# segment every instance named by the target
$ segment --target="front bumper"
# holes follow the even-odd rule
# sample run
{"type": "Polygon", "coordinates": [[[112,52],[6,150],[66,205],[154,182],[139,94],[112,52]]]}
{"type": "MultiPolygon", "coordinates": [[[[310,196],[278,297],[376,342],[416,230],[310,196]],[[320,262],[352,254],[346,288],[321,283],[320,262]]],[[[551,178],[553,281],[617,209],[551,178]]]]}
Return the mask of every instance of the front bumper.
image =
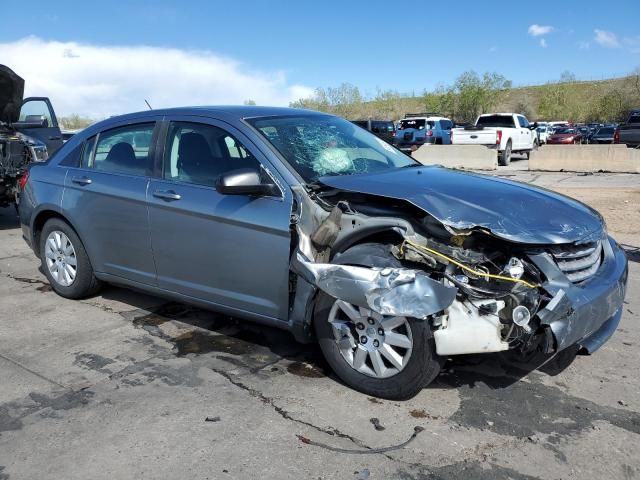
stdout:
{"type": "Polygon", "coordinates": [[[621,318],[628,277],[628,261],[623,251],[611,237],[606,237],[603,241],[603,258],[601,267],[593,277],[581,284],[576,285],[569,281],[557,267],[551,255],[544,253],[529,256],[548,280],[543,286],[553,299],[538,314],[541,324],[550,328],[553,334],[555,351],[558,352],[575,344],[588,353],[593,353],[612,336],[621,318]]]}

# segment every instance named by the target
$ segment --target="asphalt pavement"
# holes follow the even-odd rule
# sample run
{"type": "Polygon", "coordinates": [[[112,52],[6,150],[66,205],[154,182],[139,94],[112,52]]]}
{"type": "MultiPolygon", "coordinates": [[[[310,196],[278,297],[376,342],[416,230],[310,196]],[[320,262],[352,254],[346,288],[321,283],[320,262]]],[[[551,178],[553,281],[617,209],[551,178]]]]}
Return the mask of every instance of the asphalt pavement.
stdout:
{"type": "MultiPolygon", "coordinates": [[[[355,392],[340,383],[329,371],[315,346],[298,345],[287,333],[120,288],[106,287],[99,296],[81,301],[66,300],[53,293],[38,268],[38,262],[22,240],[13,209],[0,210],[0,480],[39,479],[384,479],[630,479],[640,477],[640,299],[640,254],[630,251],[630,282],[622,322],[614,337],[597,353],[544,372],[521,370],[493,355],[464,357],[448,362],[435,382],[412,400],[401,402],[380,400],[355,392]],[[381,454],[373,449],[392,447],[381,454]]],[[[638,187],[637,177],[559,175],[534,177],[509,166],[498,173],[534,183],[593,182],[593,187],[629,182],[638,187]]]]}

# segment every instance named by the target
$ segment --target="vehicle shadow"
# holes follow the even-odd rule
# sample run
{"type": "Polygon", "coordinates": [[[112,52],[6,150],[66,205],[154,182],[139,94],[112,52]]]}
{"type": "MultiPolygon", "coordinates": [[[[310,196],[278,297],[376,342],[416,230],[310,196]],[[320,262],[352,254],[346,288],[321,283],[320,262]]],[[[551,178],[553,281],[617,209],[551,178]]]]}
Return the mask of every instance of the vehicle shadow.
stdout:
{"type": "Polygon", "coordinates": [[[0,230],[6,230],[19,228],[20,224],[18,215],[14,206],[10,206],[6,207],[0,207],[0,230]]]}
{"type": "Polygon", "coordinates": [[[301,344],[287,331],[172,301],[168,301],[130,290],[113,286],[106,286],[96,300],[115,301],[132,306],[134,310],[121,313],[123,317],[129,320],[137,327],[145,330],[172,343],[177,356],[203,356],[210,355],[254,372],[285,359],[288,372],[301,376],[314,377],[330,376],[331,372],[324,359],[317,344],[301,344]],[[168,335],[165,331],[176,330],[163,328],[170,322],[179,327],[179,335],[168,335]]]}
{"type": "MultiPolygon", "coordinates": [[[[164,302],[159,298],[108,285],[99,297],[123,303],[140,310],[132,315],[122,314],[138,327],[173,343],[176,356],[203,357],[211,355],[236,367],[244,367],[254,374],[278,363],[291,374],[307,377],[329,377],[339,383],[343,383],[330,369],[316,343],[300,344],[286,331],[175,302],[164,302]],[[170,322],[178,324],[182,333],[177,336],[168,336],[162,333],[164,324],[170,322]],[[156,305],[149,308],[150,303],[155,301],[156,305]]],[[[569,366],[575,358],[576,351],[552,358],[541,356],[527,362],[523,362],[504,354],[486,354],[458,356],[447,359],[438,378],[426,388],[455,389],[465,385],[472,388],[481,383],[492,389],[506,388],[522,379],[536,369],[555,376],[569,366]]]]}
{"type": "Polygon", "coordinates": [[[625,251],[627,258],[630,262],[633,262],[640,263],[640,247],[624,244],[620,244],[624,251],[625,251]]]}
{"type": "Polygon", "coordinates": [[[525,362],[512,352],[471,355],[462,355],[450,358],[446,362],[438,378],[426,388],[443,389],[458,388],[464,386],[473,388],[481,384],[491,389],[505,389],[518,382],[534,371],[540,371],[550,376],[555,376],[560,374],[573,363],[577,356],[577,348],[572,348],[564,351],[555,356],[539,354],[525,362]]]}

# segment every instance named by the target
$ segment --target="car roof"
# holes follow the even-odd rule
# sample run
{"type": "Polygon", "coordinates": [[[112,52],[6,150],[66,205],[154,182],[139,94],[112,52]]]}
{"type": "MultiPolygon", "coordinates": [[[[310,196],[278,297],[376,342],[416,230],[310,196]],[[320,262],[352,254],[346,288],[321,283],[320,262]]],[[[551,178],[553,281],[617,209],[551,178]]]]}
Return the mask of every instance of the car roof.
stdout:
{"type": "Polygon", "coordinates": [[[317,115],[319,116],[330,115],[326,113],[310,110],[285,107],[230,105],[225,106],[190,106],[148,110],[129,113],[110,117],[92,125],[91,130],[99,130],[112,124],[117,124],[132,119],[139,119],[147,117],[158,116],[192,115],[197,116],[220,118],[239,120],[249,118],[260,117],[294,115],[317,115]]]}
{"type": "Polygon", "coordinates": [[[450,119],[446,117],[436,116],[422,116],[418,117],[410,116],[412,117],[407,117],[400,119],[403,120],[413,120],[417,119],[432,120],[450,120],[450,119]]]}

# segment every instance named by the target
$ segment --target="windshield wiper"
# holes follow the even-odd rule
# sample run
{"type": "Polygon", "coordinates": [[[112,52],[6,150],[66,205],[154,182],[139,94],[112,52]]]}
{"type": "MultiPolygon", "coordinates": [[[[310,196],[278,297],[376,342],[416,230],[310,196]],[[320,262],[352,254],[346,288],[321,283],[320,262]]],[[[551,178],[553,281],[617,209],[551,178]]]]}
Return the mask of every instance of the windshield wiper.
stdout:
{"type": "Polygon", "coordinates": [[[418,163],[414,163],[412,164],[408,164],[404,166],[398,168],[408,168],[421,167],[425,165],[418,163]]]}

